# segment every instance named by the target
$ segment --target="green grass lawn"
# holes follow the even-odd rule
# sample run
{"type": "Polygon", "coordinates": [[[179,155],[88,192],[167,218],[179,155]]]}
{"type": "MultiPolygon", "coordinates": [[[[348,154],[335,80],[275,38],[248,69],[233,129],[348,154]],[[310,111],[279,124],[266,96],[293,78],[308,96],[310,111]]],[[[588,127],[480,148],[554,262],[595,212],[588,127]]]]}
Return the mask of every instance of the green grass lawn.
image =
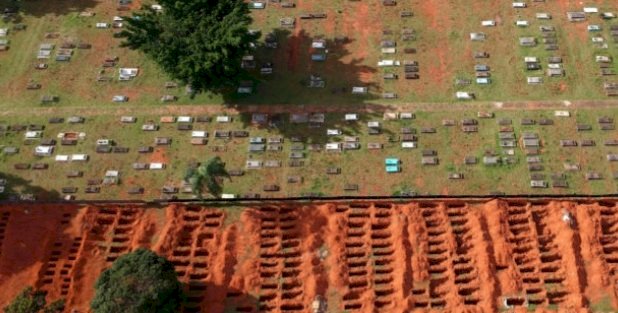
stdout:
{"type": "MultiPolygon", "coordinates": [[[[244,169],[246,175],[224,181],[224,193],[242,194],[259,193],[262,197],[277,196],[298,196],[309,193],[331,196],[352,195],[392,195],[402,191],[413,191],[421,195],[477,195],[498,191],[510,194],[603,194],[616,192],[616,183],[611,176],[618,168],[606,160],[607,153],[617,153],[616,148],[603,146],[605,140],[616,139],[616,131],[600,131],[596,118],[615,114],[613,109],[571,111],[571,118],[553,117],[553,111],[538,110],[525,112],[500,110],[493,119],[479,119],[479,132],[470,134],[462,132],[460,126],[446,127],[441,124],[442,119],[451,119],[476,118],[476,112],[467,111],[447,112],[418,112],[413,120],[384,121],[381,115],[363,114],[360,122],[349,124],[343,121],[343,114],[327,114],[326,125],[317,129],[305,124],[293,125],[288,123],[288,114],[283,114],[279,129],[259,128],[246,123],[249,117],[236,117],[231,124],[193,123],[194,130],[208,130],[209,142],[204,146],[194,146],[189,143],[190,133],[176,130],[176,124],[161,124],[158,132],[143,132],[140,126],[146,121],[159,122],[160,116],[139,115],[137,124],[121,124],[118,116],[109,115],[88,117],[85,124],[47,124],[44,133],[44,138],[54,138],[58,133],[69,131],[85,132],[87,137],[75,146],[57,146],[55,154],[87,153],[91,157],[87,163],[58,163],[51,157],[35,157],[33,153],[34,145],[24,145],[24,133],[7,132],[0,140],[0,147],[15,146],[20,148],[18,155],[1,155],[0,172],[12,175],[8,178],[15,189],[20,190],[22,185],[57,191],[63,187],[74,186],[79,188],[78,197],[90,199],[133,198],[126,193],[128,186],[143,186],[146,190],[145,198],[159,198],[162,185],[180,186],[190,162],[202,162],[219,155],[226,163],[227,170],[244,169]],[[541,158],[547,182],[552,174],[565,173],[569,187],[565,189],[532,189],[524,151],[521,145],[521,135],[524,131],[538,133],[542,142],[541,158]],[[247,129],[252,136],[270,137],[281,134],[286,138],[281,152],[248,153],[248,139],[236,138],[228,141],[213,138],[214,130],[236,130],[247,129]],[[506,150],[499,147],[497,120],[501,118],[511,118],[519,146],[513,149],[516,164],[482,165],[482,157],[489,151],[505,157],[506,150]],[[326,128],[339,128],[346,135],[360,136],[361,149],[336,153],[308,151],[308,144],[342,140],[326,137],[326,128]],[[119,186],[102,187],[102,194],[86,194],[82,192],[88,179],[101,179],[106,171],[112,169],[121,170],[121,182],[119,186]],[[401,127],[412,127],[418,131],[418,149],[403,150],[398,142],[389,142],[389,136],[399,136],[401,127]],[[291,167],[287,164],[292,145],[290,137],[303,137],[305,141],[304,167],[291,167]],[[131,148],[128,154],[95,154],[95,141],[100,138],[114,139],[116,145],[131,148]],[[154,154],[137,154],[138,146],[154,145],[154,137],[173,137],[171,146],[158,147],[154,154]],[[598,144],[594,147],[561,148],[558,143],[562,139],[593,139],[598,144]],[[277,160],[282,162],[282,168],[245,169],[245,164],[249,158],[262,161],[277,160]],[[168,168],[158,171],[139,171],[131,169],[133,162],[165,162],[168,168]],[[421,166],[421,150],[436,149],[440,163],[435,166],[421,166]],[[385,173],[383,162],[387,157],[398,157],[401,161],[402,173],[385,173]],[[542,117],[552,118],[556,123],[552,126],[520,126],[521,118],[532,118],[537,120],[542,117]],[[49,163],[49,170],[14,170],[15,163],[49,163]],[[379,120],[383,125],[382,135],[368,135],[366,121],[379,120]],[[585,172],[600,172],[605,178],[600,181],[585,181],[585,172]],[[582,169],[577,172],[564,172],[564,162],[578,163],[582,169]],[[85,177],[68,179],[65,174],[70,170],[83,170],[85,177]],[[280,192],[266,193],[261,189],[268,184],[278,184],[281,188],[280,192]],[[466,156],[475,156],[480,160],[478,165],[466,165],[462,162],[466,156]],[[591,124],[594,130],[586,132],[576,132],[576,124],[591,124]],[[344,192],[344,184],[359,184],[359,192],[344,192]],[[341,175],[326,175],[327,167],[341,167],[341,175]],[[367,143],[383,143],[383,150],[367,150],[367,143]],[[436,134],[420,134],[421,127],[436,127],[436,134]],[[462,173],[464,180],[448,180],[448,173],[462,173]],[[287,183],[288,176],[300,176],[304,180],[299,183],[287,183]],[[214,145],[226,147],[226,152],[212,152],[214,145]]],[[[50,116],[43,114],[30,118],[19,116],[3,117],[0,124],[45,124],[50,116]]]]}
{"type": "MultiPolygon", "coordinates": [[[[88,153],[92,159],[86,164],[57,164],[51,159],[37,159],[32,154],[33,146],[23,146],[23,133],[8,133],[0,139],[1,146],[19,146],[21,150],[17,156],[1,156],[0,170],[10,176],[13,187],[25,186],[38,192],[44,190],[57,191],[66,186],[80,186],[79,198],[128,198],[127,186],[145,186],[147,198],[157,198],[162,185],[179,185],[190,162],[205,161],[216,155],[221,156],[229,169],[244,168],[247,159],[280,160],[284,166],[278,169],[247,170],[245,176],[224,181],[224,193],[261,193],[264,184],[279,184],[282,190],[272,196],[296,196],[309,193],[329,196],[342,195],[390,195],[410,191],[425,195],[465,195],[499,191],[512,194],[578,193],[597,194],[616,192],[616,183],[611,178],[616,166],[606,161],[606,154],[615,151],[601,143],[616,136],[615,131],[600,131],[595,119],[601,115],[616,116],[613,109],[579,109],[572,118],[557,119],[554,126],[520,126],[521,118],[553,117],[553,111],[499,110],[496,118],[510,117],[518,139],[522,131],[533,131],[539,134],[544,145],[541,156],[545,176],[564,171],[564,162],[580,163],[581,172],[566,173],[569,189],[530,189],[528,168],[521,144],[512,152],[516,164],[492,166],[462,164],[466,156],[483,157],[489,150],[504,156],[505,151],[499,147],[497,119],[481,119],[478,133],[464,134],[459,127],[442,127],[442,119],[476,118],[478,103],[454,104],[453,93],[459,89],[474,92],[480,101],[592,100],[605,98],[601,89],[604,78],[600,77],[593,57],[600,54],[618,57],[617,50],[609,35],[609,23],[591,15],[586,23],[573,24],[566,21],[566,10],[582,10],[573,3],[563,7],[554,2],[534,3],[524,10],[514,10],[508,2],[483,5],[466,1],[439,1],[401,0],[396,7],[384,7],[380,2],[324,1],[304,1],[295,9],[284,9],[269,3],[267,9],[253,11],[254,28],[266,33],[274,31],[280,40],[278,49],[259,48],[254,52],[258,60],[256,93],[242,98],[233,93],[187,96],[184,87],[165,89],[163,84],[170,79],[140,53],[121,48],[111,29],[95,29],[95,22],[110,22],[115,15],[122,15],[111,2],[69,0],[61,4],[53,3],[24,2],[19,22],[27,25],[26,30],[9,32],[10,50],[0,53],[0,110],[5,111],[0,124],[44,124],[52,112],[39,103],[42,95],[57,95],[61,100],[53,105],[73,114],[88,113],[88,121],[82,125],[47,125],[45,137],[50,138],[63,131],[85,131],[87,138],[74,147],[58,146],[56,154],[88,153]],[[327,127],[340,128],[347,135],[360,135],[361,150],[341,153],[305,152],[304,167],[287,167],[292,136],[304,136],[307,143],[327,143],[325,129],[282,123],[277,130],[250,126],[246,115],[227,125],[195,124],[193,128],[208,130],[211,136],[207,146],[191,146],[188,133],[177,131],[174,124],[164,124],[157,133],[142,132],[139,127],[144,120],[158,121],[165,108],[158,99],[165,94],[176,95],[180,105],[211,104],[214,112],[227,105],[315,104],[325,106],[368,107],[375,103],[393,105],[410,103],[427,108],[438,102],[453,103],[458,110],[418,111],[416,120],[383,122],[383,135],[368,136],[366,121],[382,120],[382,116],[367,114],[356,124],[343,123],[341,114],[327,114],[327,127]],[[219,140],[211,137],[215,129],[248,129],[253,136],[283,135],[286,139],[283,151],[249,155],[247,139],[219,140]],[[57,47],[66,41],[91,43],[92,49],[75,51],[71,62],[63,63],[50,60],[48,70],[35,70],[37,49],[41,43],[53,43],[57,47]],[[138,67],[141,73],[131,82],[95,82],[106,56],[116,56],[120,59],[117,67],[103,70],[103,75],[117,77],[118,67],[138,67]],[[419,134],[419,149],[401,150],[399,142],[389,142],[388,137],[398,135],[401,127],[436,127],[437,134],[419,134]],[[542,43],[532,49],[517,45],[519,36],[533,36],[541,40],[540,25],[556,26],[557,51],[545,51],[542,43]],[[82,192],[87,179],[101,178],[107,169],[119,169],[122,174],[120,186],[103,188],[101,195],[87,195],[82,192]],[[415,60],[419,62],[421,80],[404,80],[402,68],[376,68],[380,59],[415,60]],[[492,85],[454,87],[455,78],[474,79],[474,66],[477,62],[491,66],[492,85]],[[279,18],[306,12],[325,12],[329,18],[317,21],[297,20],[295,29],[278,29],[279,18]],[[95,140],[104,136],[132,149],[128,154],[94,154],[95,140]],[[544,74],[549,56],[563,56],[566,77],[549,79],[544,74]],[[155,136],[173,137],[172,145],[158,149],[154,156],[136,154],[137,146],[152,145],[155,136]],[[599,49],[592,44],[585,26],[593,23],[601,24],[608,49],[599,49]],[[328,52],[326,62],[311,62],[311,41],[318,38],[327,40],[328,52]],[[597,147],[560,148],[559,139],[594,139],[597,147]],[[161,171],[133,171],[132,162],[166,162],[167,168],[161,171]],[[399,157],[402,162],[402,173],[386,174],[382,164],[386,157],[399,157]],[[420,161],[423,148],[438,151],[439,165],[422,167],[420,161]],[[40,162],[51,163],[48,171],[14,170],[15,163],[40,162]],[[523,61],[524,56],[536,56],[542,61],[543,71],[525,72],[523,61]],[[306,88],[310,74],[321,75],[326,81],[325,89],[306,88]],[[381,40],[397,41],[397,54],[381,55],[381,40]],[[132,125],[121,125],[117,118],[124,112],[136,113],[140,122],[132,125]],[[261,62],[274,62],[274,75],[261,77],[258,72],[261,62]],[[350,92],[352,86],[369,86],[370,95],[352,96],[350,92]],[[604,181],[585,182],[584,172],[604,173],[604,181]],[[526,85],[526,76],[544,76],[545,84],[538,86],[526,85]],[[469,33],[482,31],[487,34],[486,42],[470,42],[469,33]],[[69,169],[84,170],[84,177],[70,180],[64,177],[69,169]],[[129,104],[115,104],[110,101],[113,95],[129,96],[129,104]],[[471,57],[474,51],[488,51],[490,58],[477,61],[471,57]],[[594,125],[592,131],[579,133],[574,130],[577,123],[594,125]],[[536,12],[550,12],[554,19],[544,22],[535,18],[536,12]],[[416,40],[403,41],[401,35],[404,29],[413,30],[416,40]],[[42,90],[25,90],[29,80],[42,83],[42,90]],[[498,26],[491,28],[480,27],[484,19],[497,19],[498,26]],[[399,73],[400,80],[384,81],[382,75],[387,72],[399,73]],[[381,92],[396,92],[398,100],[381,100],[381,92]],[[341,167],[341,176],[325,175],[327,167],[341,167]],[[359,192],[343,192],[345,184],[359,184],[359,192]],[[383,150],[366,150],[367,143],[382,143],[383,150]],[[448,173],[463,173],[464,180],[448,180],[448,173]],[[530,21],[528,28],[515,27],[517,18],[530,21]],[[288,176],[302,176],[302,183],[287,183],[288,176]],[[413,18],[400,18],[401,11],[413,11],[413,18]],[[212,152],[213,145],[224,146],[227,152],[212,152]],[[94,17],[80,17],[80,11],[93,11],[94,17]],[[416,54],[403,54],[404,48],[416,48],[416,54]]],[[[618,10],[618,2],[597,1],[600,12],[618,10]]],[[[11,23],[0,22],[0,27],[13,27],[11,23]]]]}
{"type": "MultiPolygon", "coordinates": [[[[488,4],[471,4],[467,1],[439,1],[401,0],[396,7],[385,7],[379,2],[315,1],[299,3],[296,9],[284,9],[270,3],[265,10],[253,10],[254,28],[266,33],[276,31],[280,46],[276,49],[258,48],[255,52],[259,67],[255,70],[256,94],[240,97],[231,92],[223,94],[200,94],[191,99],[182,88],[165,90],[164,83],[170,79],[140,53],[119,47],[120,40],[112,38],[113,29],[95,29],[95,22],[111,22],[113,16],[130,14],[116,11],[113,3],[71,0],[60,4],[52,3],[24,2],[20,23],[27,24],[27,30],[9,32],[10,50],[0,53],[0,93],[3,97],[0,108],[39,107],[42,95],[57,95],[60,99],[56,106],[96,107],[117,105],[111,103],[111,97],[117,94],[129,96],[130,102],[137,105],[158,106],[160,97],[166,94],[177,95],[179,104],[335,104],[444,102],[454,102],[454,91],[461,90],[473,91],[481,101],[550,100],[592,100],[605,98],[601,85],[612,78],[601,78],[593,56],[600,54],[618,57],[617,49],[609,34],[609,26],[613,23],[591,15],[585,23],[567,23],[565,11],[582,9],[574,4],[563,7],[554,2],[534,3],[524,10],[514,10],[509,2],[488,4]],[[63,63],[48,59],[49,69],[40,71],[33,69],[40,43],[53,43],[57,46],[66,41],[91,43],[92,49],[75,51],[71,62],[63,63]],[[117,68],[106,69],[104,75],[116,77],[118,67],[140,67],[140,73],[134,81],[101,83],[95,81],[105,56],[118,56],[120,61],[117,68]],[[543,43],[533,48],[518,47],[519,36],[534,36],[541,41],[540,25],[556,26],[557,51],[545,51],[543,43]],[[420,66],[420,80],[404,80],[402,68],[381,69],[375,66],[380,59],[417,60],[420,66]],[[460,87],[454,85],[455,78],[474,79],[473,65],[483,62],[491,67],[492,84],[487,86],[472,85],[460,87]],[[547,56],[563,56],[566,76],[562,78],[550,78],[545,75],[547,56]],[[326,62],[310,62],[312,39],[326,39],[328,48],[326,62]],[[584,26],[595,23],[604,27],[601,34],[608,44],[608,49],[599,49],[593,45],[584,26]],[[543,70],[529,73],[524,70],[524,56],[537,56],[542,60],[543,70]],[[326,89],[311,89],[306,87],[310,74],[321,75],[326,81],[326,89]],[[317,21],[298,20],[300,12],[327,12],[328,19],[317,21]],[[387,39],[397,41],[397,54],[381,55],[380,42],[387,39]],[[297,27],[293,29],[279,29],[279,19],[287,16],[297,17],[297,27]],[[260,77],[258,70],[262,62],[274,62],[274,75],[260,77]],[[352,86],[369,86],[371,93],[365,96],[351,96],[350,91],[352,86]],[[526,75],[544,76],[544,85],[532,86],[526,85],[526,75]],[[488,35],[486,42],[470,42],[470,32],[484,32],[488,35]],[[404,29],[413,30],[417,40],[403,41],[400,34],[404,29]],[[42,83],[42,90],[27,91],[24,86],[31,80],[42,83]],[[476,60],[471,58],[474,51],[487,51],[491,58],[476,60]],[[545,21],[535,19],[536,12],[550,12],[554,19],[545,21]],[[381,76],[387,72],[398,73],[401,79],[386,82],[381,76]],[[480,22],[486,19],[497,19],[498,27],[481,27],[480,22]],[[395,92],[400,97],[396,100],[382,100],[382,92],[395,92]],[[514,25],[517,19],[529,20],[530,26],[523,29],[514,25]],[[94,17],[80,17],[79,11],[93,11],[94,17]],[[413,11],[411,18],[400,18],[401,11],[413,11]],[[404,54],[404,48],[416,48],[416,54],[404,54]],[[57,38],[45,38],[48,33],[57,34],[57,38]]],[[[618,4],[613,1],[601,1],[596,4],[601,12],[617,10],[618,4]]],[[[12,23],[0,22],[0,27],[13,27],[12,23]]],[[[0,5],[7,5],[9,1],[3,0],[0,5]]]]}

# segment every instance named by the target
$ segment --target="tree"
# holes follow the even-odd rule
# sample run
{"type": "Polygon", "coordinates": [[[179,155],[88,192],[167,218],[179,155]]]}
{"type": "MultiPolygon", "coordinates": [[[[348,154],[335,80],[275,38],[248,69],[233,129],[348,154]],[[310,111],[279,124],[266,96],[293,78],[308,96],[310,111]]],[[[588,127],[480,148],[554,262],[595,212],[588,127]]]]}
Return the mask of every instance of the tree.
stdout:
{"type": "Polygon", "coordinates": [[[225,164],[220,157],[214,157],[207,162],[202,164],[196,168],[190,168],[185,176],[185,180],[190,183],[195,194],[200,196],[205,187],[212,196],[218,197],[222,192],[222,187],[219,181],[224,177],[229,177],[229,175],[225,169],[225,164]]]}
{"type": "Polygon", "coordinates": [[[61,300],[57,300],[51,303],[45,308],[44,307],[43,313],[62,313],[64,310],[65,306],[65,302],[62,298],[61,300]]]}
{"type": "Polygon", "coordinates": [[[118,312],[133,313],[148,313],[152,312],[165,313],[172,313],[177,311],[184,298],[181,284],[178,280],[173,264],[164,258],[147,249],[139,249],[118,258],[113,264],[111,268],[103,272],[95,284],[95,295],[91,303],[91,308],[94,313],[114,313],[118,312]]]}
{"type": "Polygon", "coordinates": [[[58,313],[64,311],[64,300],[58,300],[47,306],[46,301],[46,296],[45,292],[38,290],[34,290],[34,287],[27,287],[19,294],[15,298],[8,306],[4,308],[4,313],[58,313]]]}
{"type": "Polygon", "coordinates": [[[161,0],[157,2],[164,8],[161,12],[145,6],[130,19],[126,21],[126,27],[120,36],[125,38],[122,45],[142,52],[153,59],[171,77],[191,86],[195,92],[206,91],[218,91],[225,87],[236,85],[245,74],[240,65],[242,56],[246,55],[252,42],[258,38],[259,34],[249,34],[248,27],[252,22],[247,4],[240,0],[161,0]]]}

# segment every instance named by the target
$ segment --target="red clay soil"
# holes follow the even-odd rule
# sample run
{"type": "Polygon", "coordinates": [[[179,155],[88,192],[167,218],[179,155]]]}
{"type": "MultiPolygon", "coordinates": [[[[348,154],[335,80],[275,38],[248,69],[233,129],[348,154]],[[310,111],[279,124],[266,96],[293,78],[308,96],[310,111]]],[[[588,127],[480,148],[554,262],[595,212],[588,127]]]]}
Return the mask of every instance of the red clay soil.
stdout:
{"type": "Polygon", "coordinates": [[[161,147],[156,147],[150,157],[150,162],[159,163],[166,163],[168,162],[167,153],[166,149],[161,147]]]}
{"type": "MultiPolygon", "coordinates": [[[[364,2],[356,2],[350,4],[347,8],[343,23],[343,33],[348,38],[356,38],[357,42],[350,41],[347,45],[348,55],[341,59],[342,63],[351,64],[357,62],[362,62],[368,58],[368,50],[373,44],[370,39],[376,37],[382,30],[382,23],[379,12],[382,10],[382,6],[376,3],[371,4],[364,2]]],[[[361,82],[366,83],[370,83],[374,80],[373,73],[369,68],[361,67],[356,75],[358,75],[357,79],[361,82]]]]}
{"type": "MultiPolygon", "coordinates": [[[[421,14],[426,20],[427,24],[431,26],[433,45],[428,46],[424,45],[419,46],[421,50],[434,57],[427,66],[421,67],[421,76],[432,80],[426,84],[441,84],[451,76],[449,69],[450,65],[453,61],[452,56],[453,52],[450,46],[450,41],[448,37],[448,30],[452,28],[452,18],[445,12],[449,12],[448,7],[450,4],[446,1],[423,1],[419,7],[421,14]]],[[[463,55],[469,55],[470,51],[466,51],[463,55]]],[[[422,89],[417,92],[424,92],[422,89]]]]}
{"type": "Polygon", "coordinates": [[[313,204],[288,203],[247,208],[238,216],[226,210],[183,205],[155,208],[123,206],[25,205],[0,207],[0,305],[4,306],[25,286],[32,285],[48,292],[48,299],[66,298],[68,312],[87,312],[96,277],[119,256],[139,247],[147,247],[168,258],[185,284],[189,296],[182,312],[310,312],[314,299],[325,299],[329,312],[493,312],[510,308],[517,312],[591,312],[590,308],[600,301],[608,301],[616,308],[618,268],[618,201],[547,201],[522,199],[467,203],[463,201],[392,203],[369,202],[313,204]]]}

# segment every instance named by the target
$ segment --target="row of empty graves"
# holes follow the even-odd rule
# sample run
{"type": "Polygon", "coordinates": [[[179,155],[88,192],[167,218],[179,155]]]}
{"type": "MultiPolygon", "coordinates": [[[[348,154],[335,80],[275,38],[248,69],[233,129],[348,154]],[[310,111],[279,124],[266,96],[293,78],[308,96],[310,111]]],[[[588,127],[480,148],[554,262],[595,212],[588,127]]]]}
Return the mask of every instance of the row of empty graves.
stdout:
{"type": "MultiPolygon", "coordinates": [[[[395,277],[397,271],[394,258],[395,248],[393,242],[393,236],[391,226],[391,220],[395,217],[390,205],[351,204],[353,205],[340,205],[336,208],[338,224],[347,225],[347,232],[343,234],[344,249],[337,251],[333,251],[344,264],[342,277],[347,277],[345,292],[343,296],[343,309],[348,312],[361,311],[366,312],[372,308],[376,311],[394,309],[394,299],[396,295],[394,283],[395,277]],[[363,303],[361,299],[369,295],[373,299],[372,303],[363,303]]],[[[428,290],[418,291],[417,296],[429,294],[428,290]]]]}
{"type": "MultiPolygon", "coordinates": [[[[95,222],[92,227],[82,234],[74,237],[63,234],[56,234],[39,274],[37,285],[43,290],[54,293],[51,297],[66,297],[73,286],[75,275],[73,271],[83,253],[84,246],[93,244],[102,251],[101,256],[105,258],[105,262],[108,267],[120,256],[130,252],[130,242],[133,234],[133,230],[139,214],[139,210],[127,208],[88,208],[88,210],[95,210],[95,222]],[[53,288],[48,290],[47,287],[60,285],[60,289],[53,288]]],[[[59,225],[68,225],[74,217],[72,213],[63,213],[59,225]]],[[[8,217],[8,213],[2,215],[8,217]]]]}
{"type": "Polygon", "coordinates": [[[615,285],[618,281],[618,231],[616,226],[618,223],[618,206],[614,203],[605,203],[601,208],[599,213],[600,219],[596,220],[600,227],[601,231],[599,241],[602,247],[603,254],[603,258],[609,270],[611,283],[615,285]]]}
{"type": "MultiPolygon", "coordinates": [[[[187,301],[184,305],[184,312],[203,312],[203,303],[208,292],[207,282],[211,277],[211,260],[216,247],[215,238],[223,223],[223,214],[220,210],[197,207],[184,207],[180,209],[183,226],[171,234],[174,241],[173,250],[168,253],[167,257],[174,266],[179,279],[187,284],[187,301]]],[[[229,291],[226,296],[226,300],[230,300],[230,303],[236,303],[240,295],[229,291]]],[[[238,312],[251,312],[251,307],[236,307],[238,312]]]]}
{"type": "MultiPolygon", "coordinates": [[[[96,222],[82,234],[74,237],[56,233],[52,246],[40,273],[38,283],[43,290],[60,293],[51,296],[58,297],[66,297],[73,286],[73,280],[75,276],[73,272],[75,266],[82,254],[85,245],[94,245],[100,250],[108,268],[120,256],[130,252],[130,242],[134,226],[139,214],[138,210],[127,208],[87,208],[94,212],[96,222]],[[47,290],[48,287],[61,285],[60,290],[54,289],[47,290]]],[[[63,213],[59,225],[68,225],[74,216],[70,213],[63,213]]]]}
{"type": "MultiPolygon", "coordinates": [[[[343,296],[343,309],[350,312],[373,309],[378,311],[394,309],[398,286],[404,268],[396,265],[398,256],[394,242],[397,232],[406,230],[393,226],[393,220],[398,216],[391,204],[374,204],[355,203],[348,205],[338,205],[336,209],[337,217],[348,229],[343,238],[345,250],[332,252],[341,254],[339,258],[345,262],[343,277],[347,277],[346,292],[343,296]],[[373,300],[371,304],[360,299],[366,299],[369,294],[373,300]]],[[[432,204],[425,204],[420,207],[422,214],[422,220],[410,220],[402,225],[419,224],[413,236],[427,243],[420,246],[420,255],[411,257],[428,260],[420,268],[411,284],[411,294],[414,308],[440,309],[454,305],[449,301],[460,301],[464,306],[473,307],[478,306],[480,299],[480,283],[474,257],[470,251],[472,231],[468,225],[467,210],[459,206],[447,207],[439,207],[432,204]]],[[[406,242],[412,238],[403,237],[406,242]]]]}
{"type": "MultiPolygon", "coordinates": [[[[508,227],[508,235],[509,241],[513,246],[512,255],[517,271],[521,274],[522,288],[523,292],[518,295],[507,296],[503,300],[504,307],[539,305],[558,305],[564,301],[569,292],[566,286],[565,276],[566,267],[562,260],[562,254],[555,240],[555,235],[549,227],[548,211],[546,205],[531,205],[510,203],[507,209],[508,227]]],[[[560,220],[572,227],[573,217],[565,210],[560,220]]],[[[500,268],[506,265],[495,265],[500,268]]]]}
{"type": "MultiPolygon", "coordinates": [[[[406,80],[412,80],[419,79],[419,65],[418,61],[409,59],[407,55],[415,54],[417,49],[411,45],[417,40],[417,34],[415,30],[404,25],[400,31],[395,31],[388,28],[383,29],[382,34],[382,38],[380,47],[381,57],[377,64],[378,68],[384,68],[383,78],[385,82],[398,80],[400,74],[396,69],[403,65],[403,75],[406,80]],[[401,57],[403,52],[403,62],[394,57],[401,57]]],[[[404,21],[413,17],[413,12],[409,10],[400,11],[400,18],[404,21]]],[[[397,98],[397,93],[385,91],[382,98],[391,99],[397,98]]],[[[390,0],[384,0],[383,5],[389,7],[393,7],[397,5],[396,1],[390,0]]]]}
{"type": "MultiPolygon", "coordinates": [[[[91,210],[97,210],[95,224],[82,235],[74,237],[64,237],[64,234],[57,234],[39,276],[38,285],[44,290],[51,292],[59,292],[53,297],[66,297],[72,287],[74,275],[73,270],[81,255],[85,244],[94,244],[100,249],[108,267],[121,255],[130,252],[130,242],[135,222],[138,214],[138,210],[128,209],[105,208],[99,209],[88,208],[91,210]],[[47,290],[47,287],[61,285],[60,290],[54,289],[47,290]]],[[[59,225],[68,225],[73,217],[71,213],[63,213],[59,225]]],[[[8,218],[8,212],[1,216],[8,218]]]]}
{"type": "MultiPolygon", "coordinates": [[[[398,211],[390,204],[378,204],[353,203],[348,205],[338,205],[336,209],[339,224],[348,226],[343,239],[345,246],[344,251],[331,251],[347,265],[340,276],[348,278],[343,300],[343,309],[350,312],[375,310],[379,311],[392,309],[398,295],[396,292],[404,266],[396,266],[400,253],[394,252],[402,247],[394,243],[393,238],[403,238],[405,246],[422,242],[406,262],[419,261],[414,274],[404,273],[413,277],[409,288],[413,307],[421,309],[444,309],[457,306],[476,308],[487,302],[482,296],[490,293],[495,286],[479,279],[488,268],[478,261],[481,257],[475,248],[485,237],[477,216],[465,203],[450,203],[443,205],[432,203],[418,203],[419,217],[407,216],[407,223],[393,223],[398,211]],[[409,237],[398,237],[397,232],[406,231],[395,224],[414,226],[414,232],[407,233],[409,237]],[[374,302],[368,303],[360,299],[367,299],[369,294],[374,302]]],[[[513,268],[517,273],[519,292],[502,295],[497,305],[501,308],[560,305],[572,294],[573,282],[567,281],[567,272],[572,265],[563,260],[563,254],[577,252],[562,248],[556,237],[555,217],[551,216],[547,204],[510,203],[506,208],[505,238],[509,244],[512,258],[497,261],[493,270],[502,270],[513,268]]],[[[601,218],[597,220],[603,230],[600,240],[606,261],[613,270],[617,264],[615,242],[616,206],[612,203],[600,211],[601,218]]],[[[559,217],[560,222],[574,228],[574,217],[564,209],[559,217]]],[[[614,271],[612,279],[616,279],[614,271]]]]}
{"type": "MultiPolygon", "coordinates": [[[[260,211],[260,238],[259,257],[260,295],[258,305],[258,312],[305,312],[304,295],[304,281],[299,278],[301,272],[304,267],[301,248],[301,240],[298,228],[300,223],[298,211],[294,208],[262,207],[260,211]]],[[[324,259],[326,255],[319,255],[320,259],[324,259]]],[[[322,307],[325,303],[319,303],[318,308],[322,307]]]]}
{"type": "MultiPolygon", "coordinates": [[[[73,270],[81,253],[82,248],[85,243],[85,237],[81,236],[64,238],[62,234],[53,234],[57,237],[52,241],[52,246],[48,251],[48,255],[40,271],[38,279],[38,284],[42,290],[53,292],[60,292],[51,296],[57,297],[66,297],[72,287],[73,281],[73,270]],[[60,285],[60,290],[46,290],[53,285],[60,285]]],[[[72,213],[63,213],[59,222],[60,226],[64,226],[68,225],[73,217],[72,213]]]]}

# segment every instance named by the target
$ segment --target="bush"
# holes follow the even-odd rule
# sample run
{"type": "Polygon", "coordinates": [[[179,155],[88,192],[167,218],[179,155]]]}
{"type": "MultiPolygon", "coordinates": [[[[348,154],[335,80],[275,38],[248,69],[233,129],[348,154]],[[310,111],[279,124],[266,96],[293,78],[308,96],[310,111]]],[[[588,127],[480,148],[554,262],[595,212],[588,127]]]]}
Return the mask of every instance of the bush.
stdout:
{"type": "Polygon", "coordinates": [[[148,313],[152,312],[165,313],[177,312],[184,298],[181,284],[178,280],[174,267],[168,260],[147,249],[140,249],[116,259],[111,268],[103,272],[95,284],[95,295],[91,303],[91,308],[94,313],[115,313],[119,312],[130,313],[148,313]]]}
{"type": "Polygon", "coordinates": [[[4,313],[37,313],[41,312],[46,313],[58,313],[64,311],[64,300],[58,300],[52,303],[48,306],[46,305],[45,292],[38,290],[35,291],[32,287],[26,287],[8,306],[4,308],[4,313]]]}
{"type": "Polygon", "coordinates": [[[218,157],[214,157],[194,169],[192,168],[188,170],[185,176],[185,180],[191,184],[194,193],[200,197],[202,196],[202,192],[205,187],[211,195],[218,197],[221,195],[223,188],[220,183],[222,179],[229,176],[225,168],[225,163],[218,157]]]}

